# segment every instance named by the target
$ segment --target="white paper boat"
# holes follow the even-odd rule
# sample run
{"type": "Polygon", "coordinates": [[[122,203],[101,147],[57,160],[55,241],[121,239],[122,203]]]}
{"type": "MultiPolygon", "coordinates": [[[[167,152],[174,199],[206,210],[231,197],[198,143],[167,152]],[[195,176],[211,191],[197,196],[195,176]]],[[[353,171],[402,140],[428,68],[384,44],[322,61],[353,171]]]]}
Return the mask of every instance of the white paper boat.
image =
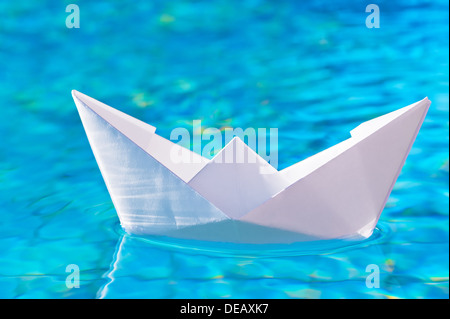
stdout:
{"type": "Polygon", "coordinates": [[[421,126],[430,104],[428,98],[362,124],[350,132],[351,138],[278,172],[238,138],[234,138],[213,159],[209,160],[156,134],[155,128],[87,96],[77,91],[71,91],[94,154],[119,217],[122,226],[128,233],[159,235],[182,238],[241,243],[286,243],[311,240],[349,238],[366,238],[372,233],[421,126]],[[178,163],[170,158],[174,151],[186,152],[196,160],[189,163],[178,163]],[[243,163],[235,159],[244,154],[255,156],[256,161],[243,163]],[[219,161],[231,152],[234,156],[231,164],[219,161]]]}

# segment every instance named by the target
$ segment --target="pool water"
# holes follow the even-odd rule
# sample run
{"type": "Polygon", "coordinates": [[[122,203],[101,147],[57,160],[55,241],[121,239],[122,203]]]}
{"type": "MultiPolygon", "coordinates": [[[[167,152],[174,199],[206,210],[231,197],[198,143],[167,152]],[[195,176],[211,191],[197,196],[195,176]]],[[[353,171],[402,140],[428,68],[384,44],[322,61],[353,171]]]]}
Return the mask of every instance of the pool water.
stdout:
{"type": "Polygon", "coordinates": [[[366,28],[365,4],[352,1],[234,1],[226,0],[204,1],[78,1],[80,12],[80,29],[69,29],[65,26],[67,1],[35,1],[0,2],[0,235],[0,298],[449,298],[449,186],[448,3],[444,1],[379,1],[381,21],[379,30],[366,28]],[[70,93],[76,89],[157,127],[159,134],[167,138],[174,127],[189,127],[192,120],[200,119],[205,127],[278,127],[279,170],[349,137],[349,131],[362,122],[428,97],[432,102],[429,112],[373,235],[362,242],[339,242],[258,246],[218,244],[153,237],[139,237],[124,233],[93,156],[70,93]],[[80,270],[80,288],[68,288],[66,266],[76,264],[80,270]],[[380,288],[369,288],[366,284],[368,265],[376,265],[380,271],[380,288]]]}

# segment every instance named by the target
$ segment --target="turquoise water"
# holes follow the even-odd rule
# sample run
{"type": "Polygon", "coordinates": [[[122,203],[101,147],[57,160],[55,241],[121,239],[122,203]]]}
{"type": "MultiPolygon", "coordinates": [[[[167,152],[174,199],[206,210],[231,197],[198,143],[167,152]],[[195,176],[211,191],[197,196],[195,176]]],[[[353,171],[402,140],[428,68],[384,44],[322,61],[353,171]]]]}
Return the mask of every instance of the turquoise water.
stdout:
{"type": "Polygon", "coordinates": [[[296,4],[292,1],[148,1],[137,4],[133,1],[77,1],[81,12],[81,28],[67,29],[65,6],[73,1],[0,1],[0,224],[0,298],[428,298],[449,298],[449,250],[448,53],[448,3],[444,1],[378,1],[381,13],[381,29],[368,29],[365,25],[365,4],[357,2],[310,1],[296,4]],[[433,103],[373,236],[359,243],[335,242],[278,246],[239,246],[131,236],[123,232],[92,153],[70,94],[71,89],[76,89],[158,127],[158,133],[167,138],[174,127],[188,127],[193,119],[200,119],[205,127],[277,127],[279,134],[279,168],[283,168],[347,138],[350,130],[360,123],[428,96],[433,103]],[[66,288],[66,267],[71,263],[80,267],[80,288],[66,288]],[[380,269],[380,288],[366,288],[366,266],[375,263],[380,269]]]}

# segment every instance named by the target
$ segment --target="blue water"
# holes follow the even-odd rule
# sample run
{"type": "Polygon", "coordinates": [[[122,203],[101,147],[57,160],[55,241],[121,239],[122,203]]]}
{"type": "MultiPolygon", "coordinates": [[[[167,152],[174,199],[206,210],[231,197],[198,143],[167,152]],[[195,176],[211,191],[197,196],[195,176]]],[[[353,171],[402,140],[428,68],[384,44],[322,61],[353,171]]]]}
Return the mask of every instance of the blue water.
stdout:
{"type": "Polygon", "coordinates": [[[76,1],[81,10],[80,29],[65,28],[65,6],[75,1],[17,1],[0,1],[0,275],[0,298],[343,298],[449,298],[449,186],[448,3],[444,1],[377,1],[381,14],[381,26],[378,30],[365,28],[365,5],[359,1],[185,1],[76,1]],[[277,127],[279,132],[279,169],[283,168],[347,138],[349,130],[362,122],[409,104],[428,96],[433,103],[373,236],[362,242],[260,247],[234,246],[156,238],[134,237],[123,232],[92,153],[70,94],[71,89],[76,89],[158,127],[158,133],[167,138],[174,127],[188,127],[193,119],[201,119],[204,127],[277,127]],[[366,288],[366,266],[376,264],[380,270],[380,288],[366,288]],[[68,288],[65,283],[69,263],[80,267],[80,288],[68,288]]]}

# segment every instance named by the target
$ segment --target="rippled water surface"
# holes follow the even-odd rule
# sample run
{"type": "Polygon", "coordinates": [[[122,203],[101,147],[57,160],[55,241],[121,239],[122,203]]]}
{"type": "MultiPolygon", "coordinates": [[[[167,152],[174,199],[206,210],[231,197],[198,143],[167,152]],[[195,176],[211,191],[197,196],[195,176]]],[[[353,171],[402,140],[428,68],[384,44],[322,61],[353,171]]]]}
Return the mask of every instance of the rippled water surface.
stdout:
{"type": "Polygon", "coordinates": [[[365,6],[357,1],[172,1],[80,1],[81,29],[67,29],[65,6],[73,1],[19,1],[0,2],[0,292],[2,298],[347,298],[449,298],[448,209],[449,194],[448,109],[448,5],[446,1],[378,1],[381,12],[381,29],[367,29],[365,6]],[[279,168],[283,168],[347,138],[350,130],[362,122],[409,104],[428,96],[433,103],[373,236],[363,242],[335,242],[273,246],[216,245],[211,243],[130,236],[121,230],[117,216],[93,156],[70,94],[71,89],[76,89],[158,127],[158,133],[167,138],[174,127],[188,127],[193,119],[201,119],[204,127],[277,127],[279,132],[279,168]],[[77,289],[66,288],[66,267],[69,263],[79,265],[81,272],[81,286],[77,289]],[[366,288],[366,267],[372,263],[380,268],[380,288],[366,288]]]}

